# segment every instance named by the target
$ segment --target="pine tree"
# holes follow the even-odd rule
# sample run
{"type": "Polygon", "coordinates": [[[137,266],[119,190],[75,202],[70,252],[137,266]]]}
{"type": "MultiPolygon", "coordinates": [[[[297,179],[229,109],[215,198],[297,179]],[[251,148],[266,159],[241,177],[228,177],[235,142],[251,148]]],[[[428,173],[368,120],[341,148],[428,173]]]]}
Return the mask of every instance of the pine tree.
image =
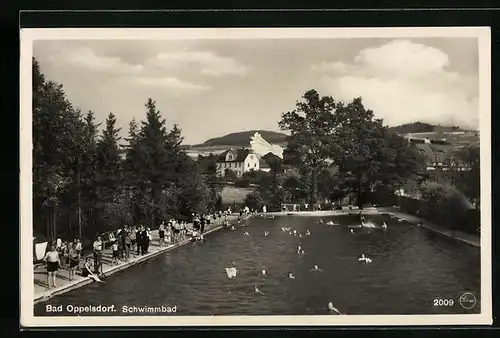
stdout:
{"type": "Polygon", "coordinates": [[[83,150],[81,155],[79,176],[76,178],[79,183],[78,199],[79,197],[78,209],[79,237],[82,237],[85,230],[91,223],[95,227],[97,219],[94,210],[96,209],[99,199],[98,191],[97,168],[97,145],[99,133],[98,129],[101,124],[96,122],[94,113],[89,110],[84,119],[82,146],[83,150]]]}
{"type": "Polygon", "coordinates": [[[145,203],[144,200],[149,198],[147,191],[146,176],[140,176],[141,170],[140,146],[139,137],[140,130],[137,122],[134,117],[129,123],[128,137],[124,140],[128,143],[122,147],[125,149],[125,159],[123,163],[124,178],[124,182],[126,194],[127,204],[131,211],[134,222],[139,223],[143,220],[145,215],[149,210],[149,208],[144,209],[144,205],[149,205],[149,203],[145,203]]]}
{"type": "Polygon", "coordinates": [[[120,195],[121,181],[121,161],[119,143],[120,138],[119,135],[120,129],[116,127],[116,116],[110,112],[106,120],[106,126],[102,133],[101,137],[97,144],[97,171],[96,175],[99,186],[99,197],[102,202],[113,202],[120,195]]]}
{"type": "Polygon", "coordinates": [[[75,198],[70,192],[74,189],[76,156],[75,151],[78,147],[78,136],[81,130],[80,114],[67,99],[62,85],[51,81],[47,81],[41,72],[37,60],[33,58],[33,176],[35,213],[34,224],[35,231],[43,233],[50,238],[55,237],[60,231],[57,225],[59,216],[72,216],[68,212],[75,202],[75,198]]]}
{"type": "Polygon", "coordinates": [[[135,195],[143,201],[150,201],[145,210],[145,204],[138,200],[136,205],[143,205],[142,209],[143,213],[148,213],[151,217],[152,226],[154,227],[158,219],[166,217],[165,212],[166,206],[161,202],[163,191],[172,190],[172,176],[175,166],[175,157],[173,145],[173,140],[168,141],[170,136],[165,126],[166,122],[161,116],[160,111],[156,109],[156,102],[149,97],[145,105],[146,109],[146,119],[141,123],[141,127],[136,137],[131,137],[135,140],[128,153],[129,159],[133,164],[133,168],[135,172],[137,185],[139,190],[135,195]]]}

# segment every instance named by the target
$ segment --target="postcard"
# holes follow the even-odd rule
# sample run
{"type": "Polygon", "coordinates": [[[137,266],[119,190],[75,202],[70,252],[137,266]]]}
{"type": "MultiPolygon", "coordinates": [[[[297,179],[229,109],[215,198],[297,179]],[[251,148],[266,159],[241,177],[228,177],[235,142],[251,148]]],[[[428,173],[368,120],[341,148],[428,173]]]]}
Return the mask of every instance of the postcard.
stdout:
{"type": "Polygon", "coordinates": [[[145,326],[185,327],[202,326],[316,326],[487,325],[492,323],[491,236],[491,130],[490,29],[485,27],[460,27],[350,28],[21,29],[20,195],[21,326],[28,327],[145,326]]]}

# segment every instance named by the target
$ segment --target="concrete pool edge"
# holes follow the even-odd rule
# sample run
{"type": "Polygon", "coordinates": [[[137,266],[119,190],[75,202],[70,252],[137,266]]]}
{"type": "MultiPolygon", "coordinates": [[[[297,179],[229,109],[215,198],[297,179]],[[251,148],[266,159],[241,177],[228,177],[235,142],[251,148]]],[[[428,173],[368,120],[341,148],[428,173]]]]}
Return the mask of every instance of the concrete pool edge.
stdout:
{"type": "Polygon", "coordinates": [[[308,211],[296,211],[274,212],[268,212],[264,215],[277,216],[303,216],[307,217],[312,216],[316,217],[323,216],[334,216],[347,215],[351,214],[352,215],[362,212],[366,215],[375,215],[381,213],[380,211],[374,208],[370,208],[368,209],[361,209],[339,210],[330,210],[308,211]]]}
{"type": "MultiPolygon", "coordinates": [[[[179,242],[146,254],[137,258],[134,258],[133,261],[124,262],[110,268],[105,271],[103,271],[106,276],[108,276],[131,267],[138,265],[157,256],[190,243],[191,239],[186,239],[179,242]]],[[[34,296],[33,305],[47,301],[53,298],[87,285],[93,283],[94,281],[88,277],[79,276],[78,279],[59,287],[54,290],[48,290],[41,294],[34,296]]],[[[205,232],[205,236],[211,233],[219,230],[223,228],[222,224],[217,226],[205,232]]],[[[232,216],[229,220],[233,221],[237,219],[236,216],[232,216]]],[[[244,220],[249,218],[253,215],[248,216],[243,218],[244,220]]]]}
{"type": "MultiPolygon", "coordinates": [[[[422,223],[422,227],[428,230],[443,236],[446,237],[457,240],[461,242],[475,247],[480,248],[480,238],[471,238],[474,236],[456,231],[454,234],[452,230],[444,229],[430,223],[424,222],[426,223],[422,223]],[[468,236],[470,238],[464,238],[468,236]]],[[[395,217],[403,219],[408,222],[414,224],[409,218],[413,218],[418,219],[418,218],[404,213],[396,212],[380,212],[383,213],[389,214],[395,217]]]]}

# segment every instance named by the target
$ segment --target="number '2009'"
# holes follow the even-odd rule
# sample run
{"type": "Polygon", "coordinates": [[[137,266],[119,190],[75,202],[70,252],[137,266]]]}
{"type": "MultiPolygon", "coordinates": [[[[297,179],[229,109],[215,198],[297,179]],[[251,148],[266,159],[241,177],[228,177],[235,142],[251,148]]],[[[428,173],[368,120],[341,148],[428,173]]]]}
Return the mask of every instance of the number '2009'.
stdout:
{"type": "Polygon", "coordinates": [[[450,307],[454,305],[454,301],[451,299],[434,299],[433,301],[433,305],[437,307],[448,306],[450,307]]]}

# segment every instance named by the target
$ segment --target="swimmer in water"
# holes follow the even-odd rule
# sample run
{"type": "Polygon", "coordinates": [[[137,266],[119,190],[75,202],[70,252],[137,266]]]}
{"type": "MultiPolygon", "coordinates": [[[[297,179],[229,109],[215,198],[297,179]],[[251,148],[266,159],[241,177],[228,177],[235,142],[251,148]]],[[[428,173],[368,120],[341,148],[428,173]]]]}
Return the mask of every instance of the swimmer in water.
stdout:
{"type": "Polygon", "coordinates": [[[261,272],[262,277],[263,276],[266,275],[266,271],[264,268],[261,272]]]}
{"type": "Polygon", "coordinates": [[[256,284],[254,287],[254,291],[257,293],[263,294],[263,292],[261,292],[258,288],[256,284]]]}
{"type": "Polygon", "coordinates": [[[306,234],[308,237],[311,233],[309,229],[307,229],[305,234],[306,234]]]}
{"type": "Polygon", "coordinates": [[[288,274],[288,278],[291,279],[295,279],[295,275],[294,277],[293,273],[289,272],[288,274]]]}
{"type": "Polygon", "coordinates": [[[266,238],[269,234],[269,232],[267,231],[266,232],[265,230],[264,235],[266,238]]]}
{"type": "Polygon", "coordinates": [[[358,258],[358,262],[359,261],[367,263],[371,263],[372,262],[371,258],[369,258],[366,256],[364,255],[366,254],[362,254],[360,258],[358,258]]]}
{"type": "Polygon", "coordinates": [[[249,234],[246,230],[244,233],[245,236],[248,236],[249,234]]]}
{"type": "Polygon", "coordinates": [[[320,224],[323,224],[323,220],[321,218],[319,221],[320,224]]]}
{"type": "Polygon", "coordinates": [[[334,307],[332,302],[330,302],[329,301],[328,306],[329,311],[338,315],[341,315],[340,311],[334,307]]]}
{"type": "Polygon", "coordinates": [[[230,229],[231,230],[233,231],[236,230],[233,224],[230,229]]]}
{"type": "Polygon", "coordinates": [[[387,229],[387,225],[385,221],[384,221],[382,225],[382,229],[386,230],[387,229]]]}
{"type": "Polygon", "coordinates": [[[226,273],[228,277],[229,278],[231,279],[236,277],[238,271],[237,270],[234,266],[230,268],[226,268],[226,273]]]}
{"type": "Polygon", "coordinates": [[[322,269],[321,269],[316,265],[314,265],[313,269],[309,270],[312,271],[322,271],[322,269]]]}
{"type": "Polygon", "coordinates": [[[353,234],[354,234],[354,230],[352,229],[350,229],[350,233],[353,234]]]}
{"type": "Polygon", "coordinates": [[[304,251],[300,245],[299,245],[297,249],[297,253],[300,254],[304,254],[304,251]]]}

